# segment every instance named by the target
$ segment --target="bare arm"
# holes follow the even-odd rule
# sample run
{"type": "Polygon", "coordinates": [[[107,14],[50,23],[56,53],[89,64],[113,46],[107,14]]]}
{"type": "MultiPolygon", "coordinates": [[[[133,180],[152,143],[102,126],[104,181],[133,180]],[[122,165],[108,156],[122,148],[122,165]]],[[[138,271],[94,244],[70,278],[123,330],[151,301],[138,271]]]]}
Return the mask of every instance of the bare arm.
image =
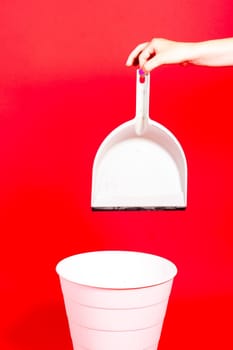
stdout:
{"type": "Polygon", "coordinates": [[[139,45],[130,53],[126,63],[127,66],[138,65],[143,69],[148,72],[157,67],[164,64],[186,63],[185,62],[197,65],[212,66],[229,66],[233,65],[233,38],[228,38],[211,40],[199,42],[180,42],[159,38],[154,38],[150,42],[146,42],[139,45]]]}

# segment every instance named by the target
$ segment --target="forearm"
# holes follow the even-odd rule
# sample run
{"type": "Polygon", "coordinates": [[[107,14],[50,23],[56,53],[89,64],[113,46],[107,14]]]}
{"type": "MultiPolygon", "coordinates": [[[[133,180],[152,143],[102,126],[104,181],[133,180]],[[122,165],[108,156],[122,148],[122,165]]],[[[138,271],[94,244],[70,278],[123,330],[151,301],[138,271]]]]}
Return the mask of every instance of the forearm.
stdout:
{"type": "Polygon", "coordinates": [[[187,45],[190,45],[190,57],[188,57],[188,62],[196,65],[215,66],[233,66],[233,38],[227,38],[225,39],[219,39],[200,42],[194,43],[187,43],[187,45]]]}

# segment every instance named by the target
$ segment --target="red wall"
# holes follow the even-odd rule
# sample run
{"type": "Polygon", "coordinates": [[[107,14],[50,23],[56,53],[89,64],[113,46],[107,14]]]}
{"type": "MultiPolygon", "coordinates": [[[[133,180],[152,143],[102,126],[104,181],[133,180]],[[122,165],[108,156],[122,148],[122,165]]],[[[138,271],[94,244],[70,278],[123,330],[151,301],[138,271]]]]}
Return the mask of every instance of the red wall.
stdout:
{"type": "Polygon", "coordinates": [[[92,162],[100,142],[114,127],[135,116],[135,71],[124,66],[128,53],[136,44],[156,36],[179,40],[202,40],[233,35],[232,18],[233,5],[231,0],[149,1],[144,3],[132,1],[106,1],[2,0],[0,6],[0,220],[1,245],[0,284],[1,321],[0,348],[6,350],[72,349],[59,283],[55,270],[56,263],[63,257],[80,252],[98,249],[125,249],[145,251],[165,256],[177,264],[179,271],[175,281],[159,349],[233,349],[231,314],[233,310],[233,285],[232,272],[233,264],[232,213],[233,179],[232,160],[233,145],[232,128],[232,96],[233,68],[216,68],[168,66],[159,68],[151,74],[151,117],[168,127],[179,139],[186,153],[189,169],[188,208],[183,212],[91,212],[90,202],[92,162]]]}

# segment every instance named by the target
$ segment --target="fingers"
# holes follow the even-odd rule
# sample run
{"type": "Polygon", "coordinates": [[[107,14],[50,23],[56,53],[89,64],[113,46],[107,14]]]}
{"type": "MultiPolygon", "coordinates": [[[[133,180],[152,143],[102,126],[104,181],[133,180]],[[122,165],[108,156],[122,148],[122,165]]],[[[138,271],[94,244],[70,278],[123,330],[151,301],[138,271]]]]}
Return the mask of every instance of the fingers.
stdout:
{"type": "Polygon", "coordinates": [[[148,44],[147,42],[140,44],[132,51],[128,57],[126,62],[126,66],[130,66],[137,65],[135,66],[139,65],[139,56],[140,54],[148,44]]]}
{"type": "Polygon", "coordinates": [[[126,66],[140,66],[145,72],[149,72],[154,68],[159,66],[159,64],[158,59],[157,59],[153,41],[151,42],[145,42],[141,44],[138,45],[130,54],[126,62],[126,66]]]}
{"type": "Polygon", "coordinates": [[[154,56],[144,63],[143,67],[142,68],[144,71],[149,73],[150,72],[155,68],[156,68],[163,64],[161,60],[161,56],[157,55],[154,55],[154,56]]]}
{"type": "Polygon", "coordinates": [[[156,53],[155,49],[152,42],[151,42],[145,46],[143,50],[140,54],[138,58],[139,62],[139,66],[144,70],[148,72],[152,69],[151,64],[151,62],[155,61],[156,53]]]}

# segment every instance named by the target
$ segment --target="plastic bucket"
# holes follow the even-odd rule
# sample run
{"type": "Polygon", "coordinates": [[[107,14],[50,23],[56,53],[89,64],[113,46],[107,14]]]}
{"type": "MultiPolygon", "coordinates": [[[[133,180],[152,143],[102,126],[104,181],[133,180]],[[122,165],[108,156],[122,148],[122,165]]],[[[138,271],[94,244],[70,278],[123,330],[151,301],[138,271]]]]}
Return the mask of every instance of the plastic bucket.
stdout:
{"type": "Polygon", "coordinates": [[[165,314],[173,281],[177,271],[176,266],[167,259],[151,254],[129,251],[96,251],[70,256],[57,263],[56,270],[59,276],[74,350],[157,350],[165,314]]]}

